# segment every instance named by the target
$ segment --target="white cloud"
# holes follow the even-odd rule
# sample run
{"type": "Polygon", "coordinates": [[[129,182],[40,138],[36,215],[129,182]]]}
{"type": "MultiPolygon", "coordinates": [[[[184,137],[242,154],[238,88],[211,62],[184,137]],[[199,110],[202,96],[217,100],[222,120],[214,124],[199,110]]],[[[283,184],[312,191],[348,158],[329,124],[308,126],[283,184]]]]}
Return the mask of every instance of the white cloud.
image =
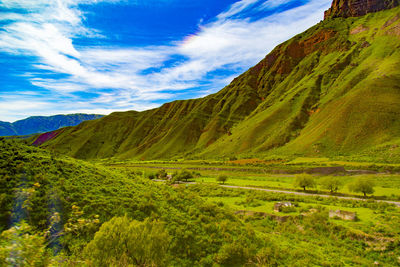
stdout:
{"type": "Polygon", "coordinates": [[[205,84],[210,86],[198,92],[199,96],[213,92],[227,84],[232,78],[232,73],[227,76],[206,78],[207,74],[217,70],[228,70],[237,74],[261,60],[274,46],[309,27],[322,19],[324,10],[328,8],[331,0],[311,0],[305,5],[258,19],[248,17],[252,12],[275,7],[290,2],[290,0],[242,0],[235,3],[209,23],[201,25],[198,33],[166,46],[136,47],[84,47],[74,45],[73,38],[100,36],[99,30],[86,28],[83,24],[84,15],[79,9],[79,3],[92,4],[100,2],[120,2],[111,0],[96,1],[82,0],[37,0],[33,1],[19,0],[6,0],[0,3],[0,7],[24,9],[28,13],[24,16],[11,11],[0,19],[7,22],[0,34],[0,51],[19,55],[36,57],[38,61],[32,66],[38,69],[50,71],[65,76],[57,79],[30,74],[25,77],[34,85],[51,91],[53,99],[44,100],[37,98],[28,105],[0,100],[0,119],[13,118],[40,113],[47,114],[66,112],[77,110],[106,110],[100,106],[107,104],[110,110],[127,110],[132,109],[141,110],[158,106],[153,101],[162,99],[169,100],[191,88],[196,88],[205,84]],[[79,99],[75,92],[91,93],[97,96],[89,100],[79,99]],[[5,110],[4,106],[9,106],[13,103],[22,108],[21,113],[16,109],[5,110]],[[181,59],[172,64],[164,65],[167,61],[177,56],[181,59]],[[57,105],[49,104],[55,99],[60,100],[57,105]],[[103,89],[113,89],[111,93],[103,89]],[[149,67],[154,70],[145,72],[149,67]],[[177,93],[165,93],[172,90],[177,93]]]}
{"type": "Polygon", "coordinates": [[[289,3],[295,1],[293,0],[268,0],[260,6],[260,9],[272,9],[289,3]]]}
{"type": "Polygon", "coordinates": [[[228,10],[218,15],[217,18],[220,20],[224,20],[228,18],[236,15],[242,12],[259,1],[260,0],[241,0],[237,2],[233,4],[232,4],[228,10]]]}

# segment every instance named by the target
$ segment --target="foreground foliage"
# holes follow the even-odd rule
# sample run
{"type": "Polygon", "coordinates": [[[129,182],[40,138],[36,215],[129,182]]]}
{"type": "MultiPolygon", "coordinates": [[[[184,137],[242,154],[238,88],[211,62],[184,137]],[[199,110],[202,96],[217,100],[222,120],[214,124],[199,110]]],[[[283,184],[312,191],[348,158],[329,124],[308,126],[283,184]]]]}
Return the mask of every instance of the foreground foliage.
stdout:
{"type": "Polygon", "coordinates": [[[138,266],[269,266],[330,265],[370,265],[377,261],[388,266],[396,265],[399,252],[400,215],[397,209],[387,204],[302,197],[228,189],[216,186],[196,185],[172,187],[143,178],[142,172],[118,171],[64,157],[55,157],[47,152],[18,143],[2,140],[0,144],[1,149],[0,164],[1,227],[4,231],[0,238],[0,259],[3,265],[11,265],[13,261],[24,267],[32,263],[45,266],[56,265],[126,266],[130,264],[138,266]],[[234,215],[235,208],[224,200],[237,199],[246,210],[264,210],[269,214],[274,201],[292,201],[297,205],[284,214],[290,217],[286,222],[279,223],[274,218],[253,216],[243,217],[234,215]],[[360,221],[348,224],[328,219],[327,211],[332,205],[345,209],[359,209],[360,221]],[[310,209],[318,211],[302,218],[300,213],[308,213],[310,209]],[[218,202],[208,201],[210,197],[220,198],[218,202]],[[365,220],[369,217],[374,218],[370,223],[365,220]]]}
{"type": "MultiPolygon", "coordinates": [[[[55,157],[48,153],[22,144],[3,140],[0,144],[1,155],[0,160],[0,228],[5,229],[25,221],[39,233],[48,232],[46,247],[58,253],[62,253],[68,259],[76,261],[86,260],[82,251],[94,237],[101,225],[115,217],[122,217],[135,222],[131,227],[147,219],[151,222],[159,221],[171,238],[166,252],[171,265],[180,266],[209,265],[217,261],[221,263],[231,262],[233,257],[239,257],[235,254],[226,254],[228,244],[240,238],[243,249],[251,247],[251,252],[244,252],[239,248],[242,263],[249,261],[262,246],[262,241],[228,210],[206,202],[193,193],[189,193],[182,189],[176,189],[139,177],[123,172],[112,171],[102,167],[64,157],[55,157]]],[[[87,256],[91,261],[96,262],[96,256],[91,255],[87,256]]],[[[94,240],[90,246],[97,247],[94,240]]],[[[135,256],[127,254],[127,258],[135,256]]]]}
{"type": "Polygon", "coordinates": [[[141,222],[124,217],[116,217],[103,224],[90,243],[86,246],[86,254],[91,261],[92,266],[127,266],[131,265],[138,266],[165,266],[167,263],[167,255],[170,242],[170,238],[163,224],[159,222],[151,222],[147,220],[141,222]]]}

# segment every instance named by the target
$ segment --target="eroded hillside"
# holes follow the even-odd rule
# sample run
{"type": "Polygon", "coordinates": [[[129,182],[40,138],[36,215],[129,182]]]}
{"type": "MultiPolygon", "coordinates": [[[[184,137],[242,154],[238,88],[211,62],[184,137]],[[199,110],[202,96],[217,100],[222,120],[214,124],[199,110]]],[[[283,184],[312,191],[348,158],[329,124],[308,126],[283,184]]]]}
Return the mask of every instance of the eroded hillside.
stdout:
{"type": "Polygon", "coordinates": [[[86,122],[76,127],[67,128],[53,134],[54,138],[44,143],[43,147],[80,158],[105,158],[112,157],[146,159],[180,157],[224,157],[233,154],[247,154],[296,153],[318,155],[326,155],[334,153],[358,153],[379,145],[396,143],[400,136],[400,124],[397,119],[400,111],[400,7],[359,17],[339,18],[329,18],[277,47],[258,64],[237,78],[229,85],[217,93],[200,99],[177,101],[165,104],[159,108],[142,112],[114,113],[99,120],[86,122]]]}

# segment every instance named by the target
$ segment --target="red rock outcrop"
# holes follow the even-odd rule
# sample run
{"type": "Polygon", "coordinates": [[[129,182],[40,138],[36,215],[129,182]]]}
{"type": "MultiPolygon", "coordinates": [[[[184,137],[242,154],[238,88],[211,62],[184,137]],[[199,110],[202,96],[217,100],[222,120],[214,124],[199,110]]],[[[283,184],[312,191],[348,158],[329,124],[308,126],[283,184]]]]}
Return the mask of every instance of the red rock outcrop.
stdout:
{"type": "Polygon", "coordinates": [[[344,17],[356,17],[365,15],[369,13],[377,12],[383,10],[390,9],[396,7],[400,5],[400,0],[334,0],[330,9],[325,12],[325,19],[331,18],[344,17]]]}
{"type": "Polygon", "coordinates": [[[279,46],[273,51],[263,60],[261,62],[251,69],[252,75],[258,75],[262,69],[267,69],[274,73],[283,74],[289,74],[301,59],[314,52],[318,50],[325,50],[321,47],[323,43],[332,38],[336,35],[336,31],[332,30],[321,30],[306,40],[296,41],[291,42],[287,47],[283,46],[284,45],[279,46]]]}

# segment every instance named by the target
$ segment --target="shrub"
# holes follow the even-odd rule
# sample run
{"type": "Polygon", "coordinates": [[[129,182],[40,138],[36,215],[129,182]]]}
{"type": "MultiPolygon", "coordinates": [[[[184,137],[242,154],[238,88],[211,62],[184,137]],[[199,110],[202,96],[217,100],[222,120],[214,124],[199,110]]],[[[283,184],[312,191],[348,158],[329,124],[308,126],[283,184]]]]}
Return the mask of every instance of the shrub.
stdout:
{"type": "Polygon", "coordinates": [[[322,179],[321,178],[321,182],[322,188],[329,190],[332,193],[336,192],[343,186],[343,182],[337,177],[328,176],[322,179]]]}
{"type": "Polygon", "coordinates": [[[354,182],[349,184],[348,187],[351,192],[362,193],[363,193],[365,197],[368,194],[373,194],[374,192],[374,183],[372,180],[365,178],[357,178],[354,182]]]}
{"type": "Polygon", "coordinates": [[[47,266],[50,259],[49,254],[46,250],[45,240],[44,236],[33,232],[31,227],[24,222],[3,232],[0,236],[0,266],[47,266]]]}
{"type": "Polygon", "coordinates": [[[177,181],[181,181],[185,180],[187,182],[188,180],[193,178],[193,174],[187,170],[183,169],[185,170],[183,170],[177,174],[175,180],[177,181]]]}
{"type": "Polygon", "coordinates": [[[223,184],[228,180],[228,177],[225,175],[219,175],[217,178],[217,182],[219,182],[223,184]]]}
{"type": "Polygon", "coordinates": [[[158,171],[156,175],[158,179],[166,180],[164,179],[166,179],[168,174],[167,173],[164,169],[162,169],[158,171]]]}
{"type": "Polygon", "coordinates": [[[90,260],[90,264],[94,266],[165,266],[166,264],[170,239],[169,235],[164,229],[164,225],[159,222],[152,222],[148,220],[141,222],[129,219],[126,217],[115,217],[109,221],[103,224],[99,231],[95,235],[94,239],[89,243],[85,249],[85,253],[90,260]]]}
{"type": "Polygon", "coordinates": [[[296,187],[301,187],[305,191],[307,187],[311,187],[311,188],[315,187],[316,184],[314,179],[311,175],[303,173],[303,174],[298,175],[295,180],[294,185],[296,187]]]}

